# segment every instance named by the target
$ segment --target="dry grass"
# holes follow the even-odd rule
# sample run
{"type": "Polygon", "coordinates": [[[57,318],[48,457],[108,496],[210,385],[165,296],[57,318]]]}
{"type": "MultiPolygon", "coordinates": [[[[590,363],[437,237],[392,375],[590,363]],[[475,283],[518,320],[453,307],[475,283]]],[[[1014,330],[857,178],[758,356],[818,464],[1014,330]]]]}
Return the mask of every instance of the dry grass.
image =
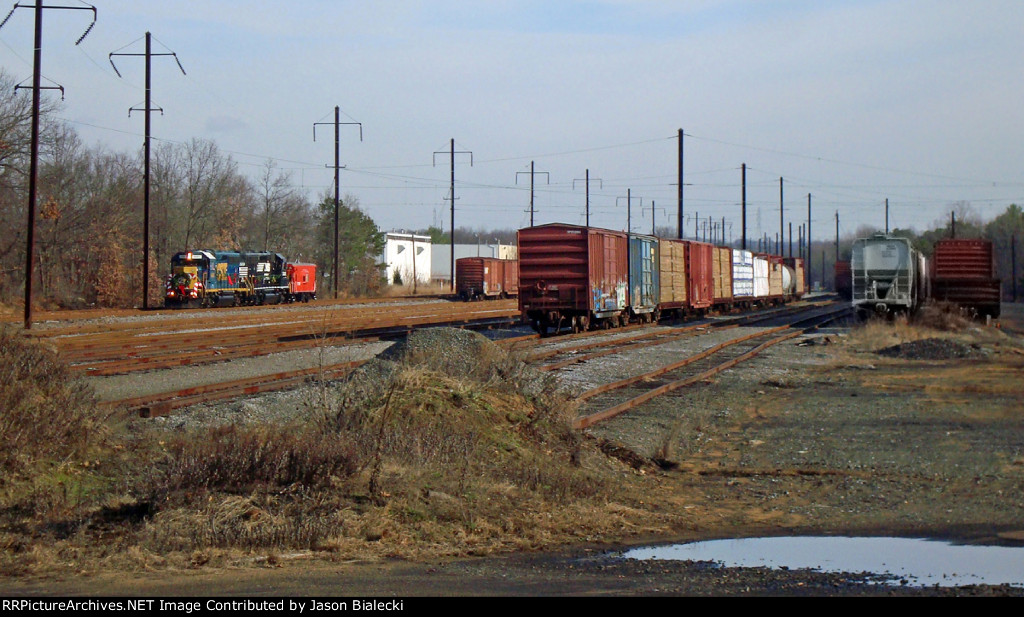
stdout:
{"type": "Polygon", "coordinates": [[[397,285],[393,284],[384,286],[382,293],[382,297],[399,297],[419,295],[427,295],[446,294],[450,292],[449,286],[445,283],[435,283],[419,283],[415,287],[410,283],[405,283],[397,285]]]}
{"type": "Polygon", "coordinates": [[[36,466],[83,459],[102,438],[103,419],[98,412],[91,391],[79,382],[71,380],[65,367],[51,351],[26,341],[9,328],[0,326],[0,410],[0,472],[0,487],[20,477],[36,466]]]}
{"type": "Polygon", "coordinates": [[[550,376],[533,371],[486,340],[469,337],[454,355],[444,356],[410,345],[400,357],[374,361],[358,370],[327,399],[311,400],[306,421],[259,427],[230,426],[214,430],[174,433],[127,423],[107,440],[96,440],[104,426],[87,405],[70,405],[77,391],[58,364],[44,364],[36,349],[19,347],[12,366],[37,366],[37,385],[47,383],[64,408],[48,409],[32,388],[19,395],[23,407],[59,413],[68,426],[48,428],[57,437],[43,449],[10,436],[11,451],[4,464],[23,473],[17,495],[8,490],[0,501],[0,572],[12,575],[65,571],[95,564],[124,569],[186,568],[245,563],[271,563],[299,550],[331,559],[419,558],[537,548],[579,537],[643,527],[642,492],[627,479],[636,473],[570,428],[575,409],[550,376]],[[53,461],[45,473],[32,461],[53,461]]]}

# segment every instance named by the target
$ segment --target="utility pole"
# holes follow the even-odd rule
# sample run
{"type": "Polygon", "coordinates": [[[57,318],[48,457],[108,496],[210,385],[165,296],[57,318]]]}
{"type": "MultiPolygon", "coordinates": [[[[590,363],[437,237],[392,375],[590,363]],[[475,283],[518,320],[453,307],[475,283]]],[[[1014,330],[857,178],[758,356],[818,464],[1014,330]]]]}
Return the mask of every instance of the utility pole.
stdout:
{"type": "Polygon", "coordinates": [[[835,214],[836,226],[835,253],[835,259],[838,264],[839,258],[839,214],[837,210],[835,214]]]}
{"type": "Polygon", "coordinates": [[[746,233],[747,229],[747,217],[746,208],[747,204],[746,197],[746,165],[744,162],[741,166],[742,203],[742,250],[747,250],[747,237],[746,233]]]}
{"type": "MultiPolygon", "coordinates": [[[[455,154],[470,154],[470,166],[473,167],[472,151],[462,151],[456,152],[455,147],[455,140],[451,137],[449,154],[450,156],[450,196],[451,200],[450,221],[451,238],[450,269],[450,291],[454,294],[455,286],[455,273],[454,264],[455,260],[454,223],[454,207],[456,198],[455,193],[455,154]]],[[[444,154],[444,151],[435,151],[433,154],[434,163],[436,166],[436,158],[438,154],[444,154]]]]}
{"type": "MultiPolygon", "coordinates": [[[[334,182],[335,193],[334,202],[334,231],[333,254],[333,290],[334,298],[337,299],[339,294],[339,221],[340,199],[340,169],[345,168],[340,163],[340,125],[359,125],[360,141],[363,141],[362,124],[358,122],[340,123],[340,107],[336,105],[335,110],[334,130],[335,144],[335,162],[333,168],[335,173],[334,182]]],[[[314,142],[316,141],[316,126],[329,123],[318,122],[313,124],[314,142]]]]}
{"type": "MultiPolygon", "coordinates": [[[[783,188],[783,178],[780,176],[779,183],[780,207],[780,237],[783,241],[785,236],[784,213],[783,188]]],[[[778,253],[781,257],[782,253],[781,245],[777,244],[778,253]]]]}
{"type": "MultiPolygon", "coordinates": [[[[590,227],[590,193],[589,188],[591,179],[589,173],[589,169],[586,169],[585,174],[585,179],[581,180],[579,179],[573,179],[573,190],[575,190],[576,182],[581,181],[585,182],[585,187],[586,227],[590,227]]],[[[599,182],[602,189],[603,189],[603,181],[598,178],[594,178],[599,182]]]]}
{"type": "MultiPolygon", "coordinates": [[[[70,6],[43,6],[43,0],[36,0],[34,7],[34,51],[32,87],[33,94],[32,107],[29,184],[27,215],[27,234],[24,306],[24,329],[29,330],[32,324],[32,283],[33,277],[35,217],[37,191],[40,121],[41,89],[59,89],[63,95],[63,86],[49,87],[41,87],[42,26],[43,9],[60,10],[91,10],[93,14],[92,22],[76,42],[76,47],[84,40],[96,23],[97,9],[91,5],[74,7],[70,6]]],[[[0,29],[8,22],[18,8],[30,8],[29,5],[16,4],[0,24],[0,29]]],[[[14,89],[21,89],[20,85],[14,89]]]]}
{"type": "Polygon", "coordinates": [[[656,201],[652,200],[652,236],[656,236],[656,223],[655,221],[656,217],[655,202],[656,201]]]}
{"type": "Polygon", "coordinates": [[[677,210],[678,220],[678,239],[683,239],[684,211],[684,132],[681,127],[678,131],[678,187],[677,196],[678,206],[677,210]]]}
{"type": "Polygon", "coordinates": [[[955,239],[956,237],[956,225],[955,212],[951,212],[951,238],[955,239]]]}
{"type": "Polygon", "coordinates": [[[1017,275],[1016,244],[1016,235],[1011,235],[1011,242],[1012,286],[1012,300],[1015,304],[1017,301],[1017,275]]]}
{"type": "MultiPolygon", "coordinates": [[[[187,75],[179,60],[174,52],[152,54],[151,33],[147,31],[145,35],[145,53],[127,53],[116,51],[109,54],[108,59],[118,77],[122,77],[113,60],[113,56],[145,56],[145,100],[143,109],[145,116],[144,126],[145,130],[144,141],[144,219],[143,242],[143,298],[142,309],[149,309],[149,285],[150,273],[149,269],[150,237],[150,179],[151,157],[151,113],[154,109],[151,103],[151,61],[153,56],[173,56],[183,75],[187,75]]],[[[129,111],[129,118],[132,111],[139,111],[133,106],[129,111]]],[[[163,108],[156,107],[163,116],[163,108]]]]}
{"type": "Polygon", "coordinates": [[[808,278],[807,283],[808,289],[811,289],[812,270],[811,269],[812,261],[811,238],[811,195],[809,192],[808,197],[808,216],[806,237],[807,249],[807,259],[806,270],[808,278]]]}
{"type": "Polygon", "coordinates": [[[886,235],[890,234],[889,233],[889,200],[887,197],[885,200],[885,227],[886,235]]]}
{"type": "Polygon", "coordinates": [[[792,220],[789,224],[789,230],[788,257],[791,258],[793,257],[793,235],[792,220]]]}
{"type": "Polygon", "coordinates": [[[520,174],[529,173],[530,177],[530,227],[534,227],[534,177],[536,173],[544,174],[547,178],[548,184],[550,184],[550,176],[548,172],[535,172],[535,168],[534,161],[531,161],[530,166],[530,172],[516,172],[516,183],[518,183],[518,178],[520,174]]]}
{"type": "MultiPolygon", "coordinates": [[[[631,189],[627,189],[627,195],[625,198],[627,201],[627,227],[626,231],[628,235],[628,233],[632,233],[631,218],[631,206],[632,200],[631,193],[631,189]]],[[[619,200],[624,198],[622,197],[616,197],[616,206],[618,206],[619,200]]],[[[642,198],[638,198],[640,201],[642,206],[642,198]]]]}

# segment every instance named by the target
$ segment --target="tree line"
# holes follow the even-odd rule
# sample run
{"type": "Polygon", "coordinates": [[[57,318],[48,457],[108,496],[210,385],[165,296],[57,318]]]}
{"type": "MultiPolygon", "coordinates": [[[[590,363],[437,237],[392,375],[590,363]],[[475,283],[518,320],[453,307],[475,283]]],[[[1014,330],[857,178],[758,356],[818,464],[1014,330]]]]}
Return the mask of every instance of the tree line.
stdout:
{"type": "MultiPolygon", "coordinates": [[[[59,103],[45,99],[40,118],[40,143],[34,259],[34,297],[41,306],[77,308],[86,306],[125,307],[142,303],[143,197],[143,153],[130,154],[84,144],[74,128],[57,118],[59,103]]],[[[327,193],[315,204],[294,186],[290,175],[269,159],[252,178],[240,173],[238,164],[212,140],[194,139],[184,143],[158,142],[152,150],[150,175],[150,304],[160,303],[171,256],[182,250],[202,248],[216,250],[266,250],[281,253],[290,260],[317,263],[321,294],[333,286],[328,279],[333,261],[334,201],[327,193]]],[[[0,302],[16,303],[24,286],[32,98],[14,89],[15,82],[0,68],[0,224],[6,233],[0,235],[0,302]]],[[[385,282],[378,263],[385,236],[359,207],[358,198],[345,194],[339,213],[339,289],[349,295],[375,294],[385,282]]]]}

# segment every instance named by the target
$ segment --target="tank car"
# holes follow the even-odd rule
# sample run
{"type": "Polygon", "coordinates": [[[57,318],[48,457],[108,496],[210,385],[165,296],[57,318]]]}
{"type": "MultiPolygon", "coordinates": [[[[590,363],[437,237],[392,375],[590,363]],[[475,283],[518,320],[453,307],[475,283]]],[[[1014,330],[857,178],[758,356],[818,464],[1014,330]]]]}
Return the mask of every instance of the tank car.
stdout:
{"type": "Polygon", "coordinates": [[[927,295],[927,265],[923,255],[913,248],[909,239],[879,233],[867,238],[858,239],[854,242],[851,260],[852,290],[852,304],[862,319],[873,313],[881,315],[891,315],[897,313],[910,314],[917,310],[927,295]]]}

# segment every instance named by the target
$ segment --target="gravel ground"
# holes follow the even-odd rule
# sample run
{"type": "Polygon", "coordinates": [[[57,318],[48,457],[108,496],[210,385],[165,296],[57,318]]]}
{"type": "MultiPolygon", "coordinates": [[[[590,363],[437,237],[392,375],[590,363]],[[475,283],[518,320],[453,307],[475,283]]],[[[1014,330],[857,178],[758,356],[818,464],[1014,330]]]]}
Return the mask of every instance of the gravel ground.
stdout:
{"type": "MultiPolygon", "coordinates": [[[[682,390],[590,430],[591,435],[615,441],[647,458],[659,453],[674,465],[664,470],[650,470],[652,507],[669,507],[689,521],[689,531],[669,537],[641,538],[626,534],[632,544],[764,535],[858,535],[948,538],[963,542],[1024,546],[1024,380],[1023,310],[1007,305],[1003,320],[1018,324],[1001,332],[991,329],[900,342],[897,351],[875,352],[843,332],[805,337],[779,345],[700,386],[682,390]]],[[[816,572],[714,567],[704,562],[623,561],[614,555],[615,544],[556,553],[419,564],[333,565],[296,563],[242,577],[226,572],[170,578],[65,584],[65,594],[98,589],[169,595],[219,593],[329,595],[701,594],[872,595],[1021,595],[1021,588],[981,586],[924,589],[873,585],[871,574],[829,575],[816,572]]],[[[644,372],[668,358],[706,348],[736,333],[712,332],[620,357],[610,356],[558,372],[570,388],[578,389],[644,372]]],[[[235,417],[245,417],[256,409],[297,407],[296,394],[281,393],[233,403],[235,417]]],[[[29,584],[9,592],[40,593],[29,584]]]]}
{"type": "Polygon", "coordinates": [[[238,358],[219,363],[101,377],[92,377],[87,380],[94,388],[100,400],[110,400],[175,391],[194,386],[225,382],[260,375],[267,375],[285,371],[312,368],[345,362],[372,358],[395,343],[387,341],[337,346],[328,346],[278,353],[250,358],[238,358]]]}

